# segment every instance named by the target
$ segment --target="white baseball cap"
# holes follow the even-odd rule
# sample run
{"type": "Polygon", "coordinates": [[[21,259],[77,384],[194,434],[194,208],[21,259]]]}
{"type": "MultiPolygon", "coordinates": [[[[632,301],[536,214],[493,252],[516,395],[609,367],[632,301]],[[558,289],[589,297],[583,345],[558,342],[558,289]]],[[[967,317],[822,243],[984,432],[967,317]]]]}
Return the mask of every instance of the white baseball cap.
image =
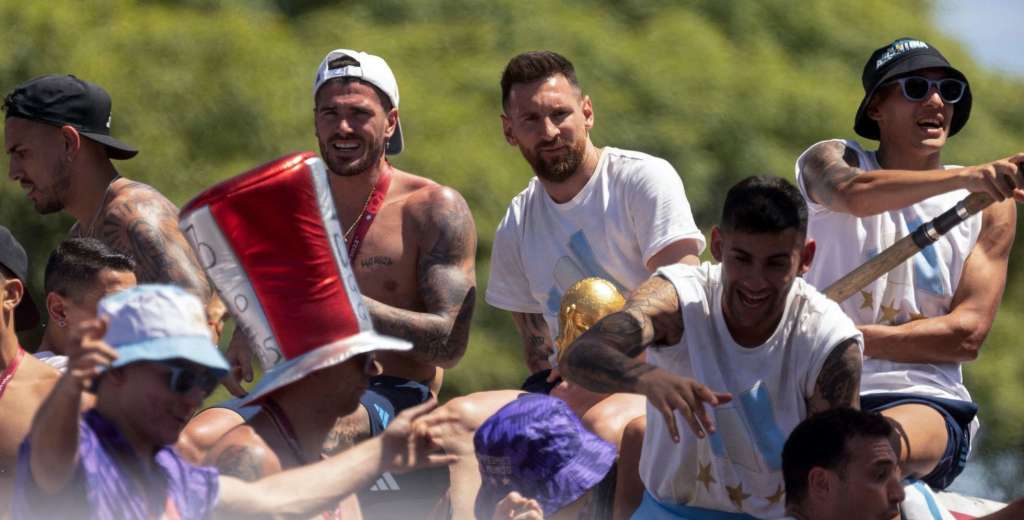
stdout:
{"type": "MultiPolygon", "coordinates": [[[[326,82],[335,78],[355,78],[368,83],[380,89],[388,98],[393,107],[399,108],[399,92],[395,76],[385,60],[377,56],[362,52],[346,49],[336,49],[328,53],[317,69],[312,92],[314,100],[320,87],[326,82]]],[[[400,153],[404,146],[403,136],[400,120],[394,133],[387,142],[386,154],[392,155],[400,153]]]]}

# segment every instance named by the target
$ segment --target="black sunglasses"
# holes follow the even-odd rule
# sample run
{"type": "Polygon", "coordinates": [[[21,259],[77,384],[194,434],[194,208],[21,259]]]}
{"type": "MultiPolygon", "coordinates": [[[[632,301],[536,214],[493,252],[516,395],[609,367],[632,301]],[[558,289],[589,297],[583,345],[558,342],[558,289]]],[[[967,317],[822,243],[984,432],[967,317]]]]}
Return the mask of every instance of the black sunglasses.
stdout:
{"type": "Polygon", "coordinates": [[[943,102],[951,104],[959,102],[962,98],[966,91],[966,82],[953,78],[945,78],[934,80],[918,76],[911,76],[893,80],[900,85],[903,96],[909,101],[918,102],[927,98],[933,86],[937,90],[943,102]]]}
{"type": "Polygon", "coordinates": [[[170,390],[176,394],[183,395],[198,387],[206,397],[213,392],[219,382],[219,379],[212,370],[200,369],[172,364],[162,364],[169,369],[167,384],[170,390]]]}

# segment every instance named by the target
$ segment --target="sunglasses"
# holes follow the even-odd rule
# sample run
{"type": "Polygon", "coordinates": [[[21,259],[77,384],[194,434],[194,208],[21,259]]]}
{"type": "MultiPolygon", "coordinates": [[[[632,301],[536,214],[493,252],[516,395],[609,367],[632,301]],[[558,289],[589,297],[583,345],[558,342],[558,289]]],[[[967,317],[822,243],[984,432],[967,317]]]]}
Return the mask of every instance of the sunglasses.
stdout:
{"type": "Polygon", "coordinates": [[[169,369],[167,383],[169,389],[176,394],[183,395],[188,393],[195,388],[199,388],[202,393],[207,396],[213,392],[220,380],[213,371],[182,366],[171,364],[162,364],[169,369]]]}
{"type": "Polygon", "coordinates": [[[911,76],[893,80],[900,85],[903,96],[909,101],[918,102],[927,98],[933,87],[937,90],[943,102],[950,104],[960,102],[967,89],[966,82],[953,78],[946,78],[934,80],[918,76],[911,76]]]}

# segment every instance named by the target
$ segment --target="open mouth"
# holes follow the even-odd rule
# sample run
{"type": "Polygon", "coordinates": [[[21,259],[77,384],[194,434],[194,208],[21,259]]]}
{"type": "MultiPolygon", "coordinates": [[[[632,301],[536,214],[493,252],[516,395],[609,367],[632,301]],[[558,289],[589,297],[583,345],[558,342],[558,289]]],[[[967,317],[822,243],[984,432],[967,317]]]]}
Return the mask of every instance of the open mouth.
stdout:
{"type": "Polygon", "coordinates": [[[744,306],[752,308],[758,308],[769,302],[770,298],[770,292],[749,293],[742,290],[738,290],[736,292],[738,299],[744,306]]]}
{"type": "Polygon", "coordinates": [[[927,117],[916,120],[918,127],[929,133],[934,133],[941,132],[944,127],[942,118],[936,117],[927,117]]]}

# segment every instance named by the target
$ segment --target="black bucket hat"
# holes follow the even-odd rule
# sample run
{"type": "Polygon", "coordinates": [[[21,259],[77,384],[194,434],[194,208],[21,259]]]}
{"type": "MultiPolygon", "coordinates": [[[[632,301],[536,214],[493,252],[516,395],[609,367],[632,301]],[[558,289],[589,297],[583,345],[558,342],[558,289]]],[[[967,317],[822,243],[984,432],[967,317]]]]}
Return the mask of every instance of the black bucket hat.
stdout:
{"type": "Polygon", "coordinates": [[[952,77],[962,80],[967,84],[963,97],[954,106],[949,136],[953,136],[964,126],[969,118],[972,101],[970,86],[965,76],[958,70],[954,68],[938,50],[925,42],[911,38],[901,38],[874,51],[864,66],[862,80],[865,95],[856,113],[854,129],[859,136],[878,141],[880,133],[877,123],[867,115],[867,107],[878,88],[887,82],[920,70],[932,68],[941,68],[949,72],[952,77]]]}
{"type": "Polygon", "coordinates": [[[27,288],[28,270],[28,259],[25,250],[6,227],[0,226],[0,264],[8,270],[26,286],[22,299],[14,311],[16,331],[20,331],[32,329],[38,326],[40,321],[40,314],[27,288]]]}
{"type": "Polygon", "coordinates": [[[16,87],[4,100],[4,107],[7,118],[17,117],[57,126],[69,125],[75,128],[84,136],[106,146],[110,159],[129,159],[137,154],[138,150],[110,136],[111,112],[111,97],[101,86],[79,79],[72,75],[48,75],[32,79],[16,87]]]}

